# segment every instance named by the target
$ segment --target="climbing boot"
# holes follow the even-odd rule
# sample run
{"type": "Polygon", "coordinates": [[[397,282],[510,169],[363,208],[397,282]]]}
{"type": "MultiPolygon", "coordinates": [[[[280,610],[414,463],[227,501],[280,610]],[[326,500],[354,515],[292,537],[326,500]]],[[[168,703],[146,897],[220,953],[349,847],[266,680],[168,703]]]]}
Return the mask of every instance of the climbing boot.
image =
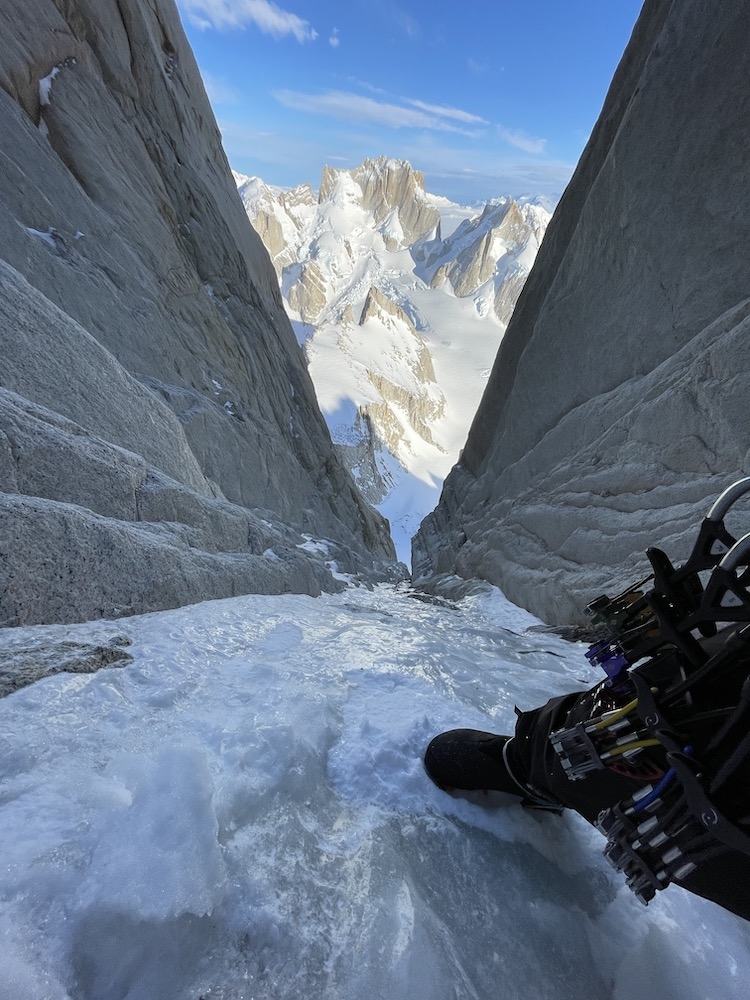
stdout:
{"type": "Polygon", "coordinates": [[[538,791],[525,778],[523,768],[514,751],[513,737],[468,729],[456,729],[438,735],[430,743],[425,753],[424,764],[429,777],[439,787],[446,792],[461,791],[499,791],[518,797],[524,806],[561,812],[563,807],[561,803],[538,791]]]}

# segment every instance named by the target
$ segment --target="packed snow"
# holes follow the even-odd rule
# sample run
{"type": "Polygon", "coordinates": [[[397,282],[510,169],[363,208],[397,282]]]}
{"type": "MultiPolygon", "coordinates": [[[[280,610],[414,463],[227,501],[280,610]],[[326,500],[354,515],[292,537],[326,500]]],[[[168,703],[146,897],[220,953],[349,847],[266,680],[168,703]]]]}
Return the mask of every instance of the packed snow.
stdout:
{"type": "Polygon", "coordinates": [[[39,101],[41,108],[47,108],[51,103],[51,99],[53,84],[55,80],[63,68],[69,68],[76,65],[76,59],[73,57],[68,57],[60,63],[53,67],[47,75],[39,80],[38,85],[38,89],[39,101]]]}
{"type": "Polygon", "coordinates": [[[55,79],[59,74],[61,70],[61,66],[55,66],[47,76],[39,80],[39,99],[41,107],[48,107],[51,103],[51,96],[52,86],[55,79]]]}
{"type": "Polygon", "coordinates": [[[51,227],[46,231],[42,231],[29,227],[24,227],[28,234],[44,241],[52,248],[57,249],[57,243],[55,237],[57,233],[57,230],[51,227]]]}
{"type": "Polygon", "coordinates": [[[382,586],[313,599],[304,596],[242,597],[119,621],[6,630],[2,644],[35,640],[103,642],[115,630],[131,639],[132,664],[86,676],[57,674],[0,701],[0,824],[4,858],[0,870],[0,997],[16,1000],[391,1000],[511,1000],[653,1000],[744,1000],[750,978],[750,924],[673,886],[643,908],[601,858],[602,838],[580,818],[523,811],[509,799],[468,801],[441,793],[424,774],[420,756],[433,733],[458,725],[509,731],[515,702],[523,709],[597,679],[577,646],[532,629],[536,621],[489,589],[454,606],[427,603],[405,589],[382,586]]]}

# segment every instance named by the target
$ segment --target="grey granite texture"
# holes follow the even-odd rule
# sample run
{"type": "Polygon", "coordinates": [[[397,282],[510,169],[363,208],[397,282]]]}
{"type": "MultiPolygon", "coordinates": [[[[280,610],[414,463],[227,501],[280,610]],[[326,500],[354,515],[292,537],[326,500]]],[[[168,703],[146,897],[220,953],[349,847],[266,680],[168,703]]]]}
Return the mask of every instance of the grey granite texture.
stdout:
{"type": "Polygon", "coordinates": [[[146,611],[233,593],[293,590],[309,593],[340,587],[326,562],[370,580],[393,573],[394,555],[386,523],[362,499],[332,447],[299,346],[281,306],[276,274],[241,205],[206,95],[173,0],[7,0],[0,7],[0,540],[0,622],[31,624],[146,611]],[[327,558],[302,547],[306,535],[330,541],[327,558]]]}
{"type": "MultiPolygon", "coordinates": [[[[747,249],[750,242],[750,98],[746,70],[750,28],[750,8],[740,0],[711,5],[702,0],[647,0],[579,165],[557,209],[508,328],[458,466],[448,476],[438,509],[424,521],[413,544],[414,576],[425,586],[443,574],[482,578],[500,586],[510,598],[552,623],[582,621],[583,606],[603,591],[612,593],[645,573],[645,547],[660,545],[678,562],[687,555],[700,517],[722,489],[749,470],[750,427],[746,411],[750,387],[750,272],[747,249]]],[[[728,526],[741,534],[743,517],[728,526]]]]}

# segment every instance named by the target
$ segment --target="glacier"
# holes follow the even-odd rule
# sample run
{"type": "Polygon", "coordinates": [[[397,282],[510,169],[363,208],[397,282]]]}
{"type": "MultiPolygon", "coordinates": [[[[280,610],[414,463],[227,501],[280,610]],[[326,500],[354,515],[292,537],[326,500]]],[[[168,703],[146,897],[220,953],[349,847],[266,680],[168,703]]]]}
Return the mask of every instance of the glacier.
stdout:
{"type": "Polygon", "coordinates": [[[524,998],[539,1000],[741,1000],[750,980],[750,924],[673,886],[643,908],[601,857],[603,839],[578,816],[527,812],[501,796],[450,797],[430,784],[420,758],[432,734],[457,725],[509,731],[516,703],[523,709],[598,680],[581,647],[539,629],[539,621],[487,586],[457,603],[425,599],[404,585],[382,585],[313,598],[302,595],[237,597],[120,620],[6,630],[0,637],[3,656],[40,644],[107,644],[115,630],[131,662],[87,675],[51,675],[0,700],[0,941],[0,997],[16,1000],[370,1000],[524,998]]]}

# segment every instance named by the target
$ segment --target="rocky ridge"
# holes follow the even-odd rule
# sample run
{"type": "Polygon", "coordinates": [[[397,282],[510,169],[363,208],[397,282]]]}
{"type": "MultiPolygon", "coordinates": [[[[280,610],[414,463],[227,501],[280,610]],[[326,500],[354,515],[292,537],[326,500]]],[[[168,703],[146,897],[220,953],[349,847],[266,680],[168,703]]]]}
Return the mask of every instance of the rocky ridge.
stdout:
{"type": "Polygon", "coordinates": [[[480,216],[463,222],[450,241],[436,240],[419,248],[416,259],[421,266],[420,273],[432,288],[438,288],[447,281],[457,297],[470,296],[491,282],[493,293],[491,299],[495,314],[500,322],[507,326],[518,296],[534,261],[546,229],[548,215],[536,204],[520,204],[510,198],[486,205],[480,216]]]}
{"type": "Polygon", "coordinates": [[[439,507],[424,522],[414,542],[413,567],[425,586],[436,587],[448,577],[483,578],[501,586],[510,598],[551,622],[581,621],[583,605],[603,591],[612,593],[645,574],[644,549],[658,544],[677,561],[686,558],[699,520],[719,491],[748,471],[749,432],[743,409],[750,382],[748,281],[744,254],[750,233],[750,171],[744,151],[750,141],[750,106],[743,75],[743,48],[750,33],[750,11],[740,2],[721,4],[708,18],[702,0],[648,0],[615,76],[600,117],[571,182],[558,207],[507,330],[460,461],[446,481],[439,507]]]}
{"type": "Polygon", "coordinates": [[[83,0],[73,5],[44,0],[11,0],[0,8],[0,123],[4,155],[0,163],[0,414],[0,543],[3,565],[0,592],[0,624],[26,624],[128,614],[238,593],[295,590],[315,593],[340,586],[327,563],[343,572],[388,573],[394,556],[385,522],[365,504],[332,447],[301,352],[282,305],[277,279],[261,241],[247,223],[198,72],[172,0],[140,4],[130,0],[83,0]]]}

